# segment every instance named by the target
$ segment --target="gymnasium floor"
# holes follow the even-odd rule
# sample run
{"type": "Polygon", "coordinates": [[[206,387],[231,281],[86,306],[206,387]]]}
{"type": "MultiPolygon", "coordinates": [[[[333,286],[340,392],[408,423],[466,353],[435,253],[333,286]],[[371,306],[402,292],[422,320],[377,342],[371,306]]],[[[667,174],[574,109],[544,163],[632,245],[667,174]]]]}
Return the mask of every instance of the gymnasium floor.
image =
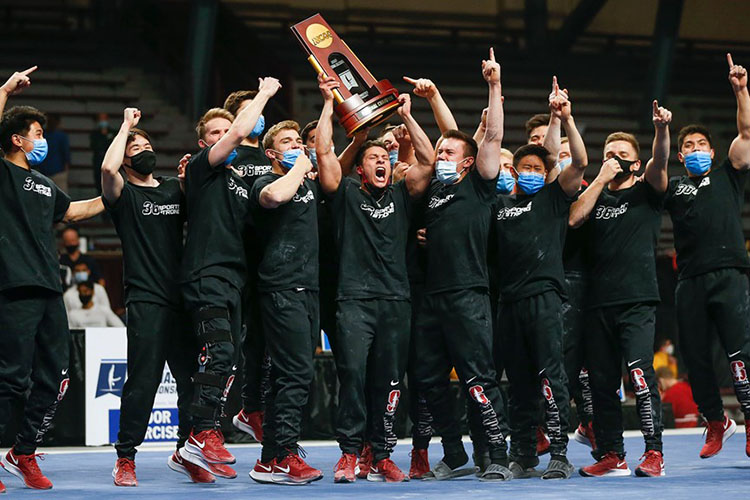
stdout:
{"type": "MultiPolygon", "coordinates": [[[[702,430],[696,429],[666,431],[664,439],[665,460],[667,476],[660,478],[584,478],[577,474],[569,481],[515,480],[505,483],[483,484],[472,477],[446,482],[413,482],[397,484],[373,483],[361,480],[349,485],[333,484],[331,471],[340,453],[333,442],[303,442],[310,464],[323,470],[325,478],[310,485],[297,487],[256,484],[247,475],[259,455],[259,445],[228,446],[237,457],[238,478],[231,480],[220,480],[210,485],[197,485],[166,467],[166,461],[172,449],[165,446],[143,447],[137,457],[138,488],[116,488],[112,483],[111,471],[116,457],[112,448],[73,448],[39,449],[48,454],[38,463],[55,485],[51,491],[38,491],[25,488],[20,480],[1,470],[0,475],[8,490],[7,497],[74,499],[93,497],[109,499],[132,497],[146,498],[205,499],[212,497],[279,499],[304,498],[308,500],[339,499],[355,500],[375,498],[390,499],[419,499],[424,498],[472,500],[507,498],[590,498],[610,500],[620,498],[639,499],[656,498],[663,499],[712,498],[716,500],[747,497],[750,486],[750,459],[745,454],[744,427],[738,427],[736,434],[726,442],[720,454],[708,460],[700,460],[698,452],[703,441],[702,430]]],[[[625,434],[628,464],[633,471],[644,448],[639,432],[630,431],[625,434]]],[[[592,464],[589,449],[571,440],[568,456],[576,467],[592,464]]],[[[408,470],[410,445],[409,440],[400,440],[393,457],[402,470],[408,470]]],[[[430,448],[432,460],[440,460],[440,444],[434,439],[430,448]]],[[[549,460],[543,456],[542,467],[549,460]]],[[[467,452],[472,447],[467,439],[467,452]]]]}

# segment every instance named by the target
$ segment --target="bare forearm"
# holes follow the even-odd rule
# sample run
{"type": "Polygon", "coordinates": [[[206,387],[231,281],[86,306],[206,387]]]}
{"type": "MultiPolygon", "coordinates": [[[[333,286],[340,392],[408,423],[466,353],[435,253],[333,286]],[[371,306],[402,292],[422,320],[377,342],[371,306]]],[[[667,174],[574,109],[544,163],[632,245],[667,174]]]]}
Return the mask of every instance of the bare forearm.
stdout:
{"type": "MultiPolygon", "coordinates": [[[[316,147],[316,154],[318,161],[318,168],[320,183],[324,191],[329,194],[336,191],[340,183],[342,176],[342,167],[332,150],[332,136],[333,130],[332,125],[333,101],[325,101],[318,123],[315,141],[316,147]]],[[[352,149],[351,142],[342,155],[350,167],[353,162],[356,152],[352,149]]]]}
{"type": "Polygon", "coordinates": [[[6,104],[9,96],[7,92],[1,89],[0,90],[0,116],[2,116],[6,104]]]}
{"type": "Polygon", "coordinates": [[[300,186],[306,173],[302,167],[294,166],[287,174],[265,187],[262,191],[260,197],[260,204],[265,208],[275,208],[290,201],[293,198],[300,186]]]}
{"type": "Polygon", "coordinates": [[[569,226],[574,227],[578,227],[587,220],[606,184],[600,178],[596,178],[572,205],[570,210],[569,219],[569,226]]]}
{"type": "Polygon", "coordinates": [[[434,151],[431,142],[421,127],[411,114],[410,114],[402,118],[409,133],[414,151],[415,158],[418,163],[424,165],[430,165],[433,163],[434,151]]]}
{"type": "Polygon", "coordinates": [[[588,163],[585,145],[581,136],[576,127],[573,117],[571,115],[563,124],[570,146],[572,162],[572,167],[585,168],[588,163]]]}
{"type": "Polygon", "coordinates": [[[495,143],[497,150],[497,154],[499,154],[503,137],[504,125],[504,116],[502,98],[502,88],[500,83],[489,84],[489,99],[485,134],[483,140],[486,143],[495,143]]]}
{"type": "Polygon", "coordinates": [[[430,105],[437,124],[440,130],[441,134],[443,134],[448,130],[454,130],[459,128],[452,113],[438,91],[435,95],[428,99],[430,105]]]}
{"type": "Polygon", "coordinates": [[[553,114],[551,115],[544,141],[543,142],[543,147],[549,152],[550,156],[556,162],[559,153],[561,141],[561,120],[553,114]]]}
{"type": "Polygon", "coordinates": [[[744,139],[750,139],[750,95],[747,88],[742,89],[736,93],[737,107],[737,123],[738,135],[744,139]]]}
{"type": "Polygon", "coordinates": [[[71,202],[71,203],[63,219],[66,222],[75,222],[89,219],[105,211],[101,196],[93,199],[71,202]]]}

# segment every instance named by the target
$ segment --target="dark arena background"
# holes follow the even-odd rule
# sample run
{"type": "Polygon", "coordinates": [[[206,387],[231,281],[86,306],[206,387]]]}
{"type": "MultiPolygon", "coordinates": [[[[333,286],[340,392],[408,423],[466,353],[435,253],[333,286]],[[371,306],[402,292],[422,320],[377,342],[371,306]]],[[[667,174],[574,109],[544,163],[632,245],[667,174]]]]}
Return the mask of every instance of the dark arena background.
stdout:
{"type": "MultiPolygon", "coordinates": [[[[501,67],[504,114],[503,147],[513,151],[527,143],[526,121],[535,114],[546,113],[553,75],[567,91],[589,157],[585,179],[591,183],[601,168],[605,139],[613,131],[632,132],[640,142],[645,166],[653,136],[652,100],[672,111],[669,177],[686,175],[677,155],[677,132],[686,124],[699,123],[711,130],[717,161],[723,161],[737,132],[737,104],[727,77],[727,52],[738,65],[750,66],[750,2],[727,0],[301,0],[276,1],[210,0],[0,0],[0,81],[36,64],[28,89],[9,97],[6,107],[30,105],[47,114],[49,128],[66,134],[68,149],[62,156],[63,170],[45,172],[76,201],[101,195],[100,170],[104,152],[121,124],[125,107],[137,107],[157,153],[155,175],[175,176],[182,155],[200,151],[194,125],[207,109],[222,106],[227,95],[238,90],[257,90],[259,77],[276,77],[282,86],[263,111],[266,130],[283,119],[305,124],[319,117],[323,103],[314,71],[290,27],[319,12],[377,79],[387,79],[402,93],[412,92],[412,113],[434,145],[441,134],[428,104],[403,77],[430,79],[435,83],[461,129],[472,135],[488,102],[480,65],[491,46],[501,67]]],[[[258,498],[666,498],[747,497],[750,486],[750,459],[745,453],[745,417],[735,395],[732,369],[715,332],[708,346],[725,411],[739,426],[718,457],[699,459],[705,424],[677,429],[673,405],[663,404],[665,478],[582,478],[576,470],[592,463],[591,449],[571,438],[579,422],[572,402],[568,456],[576,471],[568,481],[542,481],[537,478],[497,483],[480,482],[473,475],[451,481],[333,484],[333,469],[340,455],[334,430],[339,386],[334,359],[322,335],[314,358],[315,374],[302,421],[302,442],[308,463],[324,472],[322,480],[297,488],[255,483],[248,474],[260,457],[260,444],[233,426],[231,417],[241,410],[242,369],[238,371],[228,397],[222,427],[228,448],[236,457],[237,478],[198,485],[166,468],[177,435],[176,385],[166,369],[137,461],[138,488],[114,487],[111,475],[127,353],[124,328],[71,328],[70,384],[38,452],[47,455],[40,465],[55,487],[45,493],[23,487],[23,482],[0,470],[9,497],[50,498],[112,497],[171,498],[241,497],[258,498]]],[[[677,380],[703,376],[688,372],[681,351],[674,296],[678,278],[671,218],[665,210],[655,254],[659,294],[653,351],[676,364],[677,380]],[[668,340],[675,350],[662,349],[668,340]]],[[[121,243],[110,216],[105,213],[76,225],[81,237],[76,245],[95,262],[113,314],[127,321],[121,243]]],[[[622,408],[627,456],[633,469],[644,450],[634,392],[623,362],[622,408]]],[[[410,392],[404,387],[393,426],[399,441],[391,457],[402,470],[409,470],[412,424],[409,416],[410,392]]],[[[460,381],[453,379],[449,389],[471,457],[465,397],[460,381]]],[[[17,398],[0,444],[3,452],[12,446],[21,421],[25,398],[17,398]]],[[[750,215],[747,190],[741,216],[746,248],[750,248],[750,215]]],[[[350,141],[334,119],[334,139],[337,155],[350,141]]],[[[430,464],[437,464],[442,452],[438,435],[430,443],[430,464]]],[[[66,253],[62,223],[54,228],[61,256],[66,253]]],[[[71,286],[76,272],[61,267],[62,278],[71,286]]],[[[396,114],[388,122],[401,124],[396,114]]],[[[541,471],[549,458],[541,456],[541,471]]],[[[505,376],[499,386],[507,392],[505,376]]]]}

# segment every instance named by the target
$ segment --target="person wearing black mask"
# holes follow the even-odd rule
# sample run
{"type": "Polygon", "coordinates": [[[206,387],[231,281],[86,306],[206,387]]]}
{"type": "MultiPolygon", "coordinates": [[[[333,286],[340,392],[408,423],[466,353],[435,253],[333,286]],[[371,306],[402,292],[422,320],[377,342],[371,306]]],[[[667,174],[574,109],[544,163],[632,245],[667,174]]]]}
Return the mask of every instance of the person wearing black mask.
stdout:
{"type": "Polygon", "coordinates": [[[105,282],[101,275],[97,262],[92,256],[85,254],[80,251],[80,236],[78,228],[73,225],[69,225],[64,229],[60,235],[65,253],[61,254],[59,260],[61,265],[66,266],[73,271],[75,265],[81,262],[85,262],[88,266],[91,273],[91,279],[105,287],[105,282]]]}
{"type": "MultiPolygon", "coordinates": [[[[136,128],[142,113],[136,108],[126,108],[121,128],[107,151],[102,166],[102,182],[104,202],[122,242],[125,292],[128,322],[128,378],[123,388],[118,439],[115,445],[118,457],[113,473],[115,486],[137,486],[134,462],[136,448],[144,439],[155,395],[160,382],[165,360],[176,380],[178,392],[179,426],[178,449],[183,445],[191,430],[191,419],[187,410],[192,397],[191,375],[197,368],[197,341],[193,338],[181,304],[178,280],[180,268],[184,219],[183,196],[179,179],[172,177],[155,177],[156,156],[149,135],[144,131],[136,128]],[[127,178],[125,182],[119,171],[123,165],[127,178]]],[[[168,462],[169,467],[190,477],[195,482],[214,482],[212,474],[184,460],[175,452],[168,462]]],[[[233,477],[237,474],[226,466],[214,472],[223,477],[233,477]]]]}
{"type": "Polygon", "coordinates": [[[653,121],[655,129],[652,157],[647,163],[642,183],[636,178],[641,165],[638,142],[632,134],[617,132],[609,135],[604,146],[604,161],[599,175],[571,207],[569,224],[573,227],[581,226],[587,218],[590,231],[587,243],[592,276],[597,278],[590,280],[587,305],[589,322],[585,334],[587,367],[590,375],[594,412],[593,422],[597,448],[593,453],[597,462],[580,470],[581,475],[590,477],[631,475],[625,460],[621,406],[616,393],[621,380],[621,364],[624,357],[633,387],[645,445],[644,460],[635,470],[636,476],[663,476],[661,403],[653,367],[653,352],[656,305],[659,300],[655,263],[656,246],[661,223],[661,214],[668,182],[667,168],[670,142],[668,126],[672,113],[653,100],[653,121]]]}

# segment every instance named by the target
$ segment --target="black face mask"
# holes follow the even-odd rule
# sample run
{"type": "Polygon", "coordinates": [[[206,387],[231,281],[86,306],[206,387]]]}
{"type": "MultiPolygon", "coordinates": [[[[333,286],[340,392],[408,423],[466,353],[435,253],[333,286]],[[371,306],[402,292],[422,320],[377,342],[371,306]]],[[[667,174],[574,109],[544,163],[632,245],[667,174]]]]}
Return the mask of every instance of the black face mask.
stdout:
{"type": "Polygon", "coordinates": [[[78,251],[79,246],[77,245],[69,245],[65,246],[66,251],[68,254],[72,254],[76,252],[77,249],[78,251]]]}
{"type": "Polygon", "coordinates": [[[130,158],[131,162],[130,168],[142,175],[148,175],[152,173],[156,165],[156,155],[153,151],[145,150],[129,158],[130,158]]]}
{"type": "Polygon", "coordinates": [[[622,172],[617,173],[615,177],[618,180],[626,177],[632,174],[637,174],[639,171],[631,171],[630,168],[637,160],[633,161],[623,159],[618,156],[612,157],[617,160],[622,170],[622,172]]]}
{"type": "Polygon", "coordinates": [[[84,306],[90,303],[93,297],[93,295],[88,295],[80,294],[79,292],[79,298],[81,302],[84,306]]]}

